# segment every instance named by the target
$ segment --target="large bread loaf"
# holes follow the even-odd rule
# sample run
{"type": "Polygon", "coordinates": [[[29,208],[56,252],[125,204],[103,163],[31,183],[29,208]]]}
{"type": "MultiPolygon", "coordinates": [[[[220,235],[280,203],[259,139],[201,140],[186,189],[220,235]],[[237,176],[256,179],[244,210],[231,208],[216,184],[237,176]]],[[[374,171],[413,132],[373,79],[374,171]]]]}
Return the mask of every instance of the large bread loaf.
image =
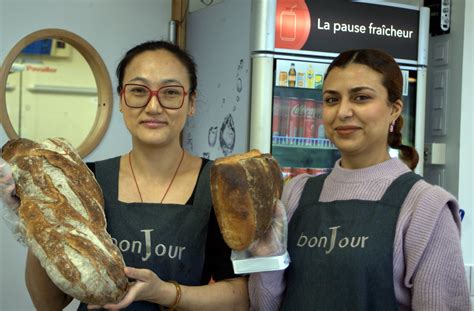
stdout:
{"type": "Polygon", "coordinates": [[[83,162],[80,157],[65,140],[55,138],[39,143],[26,139],[11,140],[2,147],[2,156],[12,167],[13,176],[16,184],[16,192],[21,201],[18,209],[19,229],[23,239],[42,265],[53,282],[65,293],[83,302],[98,305],[119,301],[123,296],[129,283],[124,273],[124,262],[119,249],[114,245],[110,236],[106,231],[106,223],[103,207],[104,203],[102,192],[93,174],[83,162]]]}
{"type": "Polygon", "coordinates": [[[248,152],[217,159],[211,169],[211,191],[214,208],[219,226],[225,242],[231,248],[239,251],[248,248],[252,242],[261,237],[270,226],[273,214],[273,208],[281,195],[283,185],[283,181],[280,168],[276,160],[270,154],[262,154],[257,150],[252,150],[248,152]]]}

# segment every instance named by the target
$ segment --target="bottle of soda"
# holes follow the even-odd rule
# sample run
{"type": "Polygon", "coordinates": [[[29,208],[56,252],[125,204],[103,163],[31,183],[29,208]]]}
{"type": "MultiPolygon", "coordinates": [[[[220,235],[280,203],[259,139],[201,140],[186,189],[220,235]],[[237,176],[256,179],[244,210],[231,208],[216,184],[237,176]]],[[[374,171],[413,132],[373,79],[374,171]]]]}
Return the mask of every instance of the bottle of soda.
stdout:
{"type": "Polygon", "coordinates": [[[309,64],[308,67],[306,75],[306,87],[311,89],[315,88],[315,78],[313,69],[311,64],[309,64]]]}
{"type": "Polygon", "coordinates": [[[296,74],[295,64],[293,63],[291,63],[290,68],[288,72],[288,86],[291,87],[295,87],[296,85],[296,78],[297,72],[296,74]]]}

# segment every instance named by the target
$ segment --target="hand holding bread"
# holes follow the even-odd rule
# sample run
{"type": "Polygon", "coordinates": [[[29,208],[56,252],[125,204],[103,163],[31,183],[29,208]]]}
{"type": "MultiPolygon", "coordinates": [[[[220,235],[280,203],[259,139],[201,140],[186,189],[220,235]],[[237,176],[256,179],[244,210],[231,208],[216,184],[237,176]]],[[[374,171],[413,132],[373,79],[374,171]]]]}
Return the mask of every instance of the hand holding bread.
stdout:
{"type": "Polygon", "coordinates": [[[2,158],[0,158],[0,196],[1,200],[4,205],[11,210],[15,211],[19,205],[19,201],[15,194],[15,185],[12,173],[11,166],[2,158]]]}
{"type": "Polygon", "coordinates": [[[273,219],[269,229],[265,233],[262,237],[255,241],[249,246],[248,251],[251,255],[259,257],[264,256],[275,256],[284,254],[287,250],[288,224],[286,209],[282,201],[278,200],[274,207],[273,219]]]}
{"type": "Polygon", "coordinates": [[[18,139],[7,142],[2,149],[2,157],[11,165],[16,185],[16,193],[21,201],[17,211],[19,221],[18,228],[29,248],[38,259],[52,281],[65,293],[83,302],[101,305],[119,301],[127,290],[128,281],[124,271],[124,262],[119,249],[114,245],[110,236],[106,231],[103,196],[100,188],[94,176],[71,146],[63,139],[53,138],[40,143],[25,139],[18,139]]]}

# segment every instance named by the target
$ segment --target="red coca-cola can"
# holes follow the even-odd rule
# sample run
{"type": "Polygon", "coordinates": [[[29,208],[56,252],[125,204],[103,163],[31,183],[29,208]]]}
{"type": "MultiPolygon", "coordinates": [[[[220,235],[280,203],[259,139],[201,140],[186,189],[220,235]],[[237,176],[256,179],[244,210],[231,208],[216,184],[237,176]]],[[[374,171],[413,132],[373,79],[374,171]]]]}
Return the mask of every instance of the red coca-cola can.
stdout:
{"type": "Polygon", "coordinates": [[[277,96],[276,95],[273,99],[273,106],[272,131],[272,135],[275,136],[280,136],[280,124],[281,112],[282,102],[281,97],[277,96]]]}
{"type": "Polygon", "coordinates": [[[292,169],[294,175],[306,174],[308,173],[308,169],[304,167],[296,167],[292,169]]]}
{"type": "Polygon", "coordinates": [[[292,178],[293,176],[292,168],[290,167],[281,167],[282,174],[283,178],[284,181],[285,179],[285,181],[292,178]]]}
{"type": "Polygon", "coordinates": [[[323,103],[319,101],[315,101],[315,105],[314,126],[314,137],[320,138],[324,139],[326,137],[324,128],[322,112],[323,103]]]}
{"type": "Polygon", "coordinates": [[[282,136],[288,136],[289,116],[289,109],[287,100],[285,98],[279,97],[280,101],[279,110],[279,135],[282,136]]]}
{"type": "Polygon", "coordinates": [[[309,168],[307,169],[309,174],[312,175],[318,175],[322,174],[326,172],[326,169],[320,168],[309,168]]]}
{"type": "MultiPolygon", "coordinates": [[[[314,138],[315,132],[315,128],[316,106],[316,101],[312,99],[305,99],[304,101],[304,105],[303,130],[303,137],[308,138],[314,138]]],[[[307,140],[305,141],[309,142],[312,140],[307,140]]]]}
{"type": "Polygon", "coordinates": [[[292,137],[298,137],[299,135],[299,130],[301,114],[301,104],[298,98],[292,97],[288,99],[288,113],[289,111],[288,120],[288,132],[287,136],[292,137]]]}

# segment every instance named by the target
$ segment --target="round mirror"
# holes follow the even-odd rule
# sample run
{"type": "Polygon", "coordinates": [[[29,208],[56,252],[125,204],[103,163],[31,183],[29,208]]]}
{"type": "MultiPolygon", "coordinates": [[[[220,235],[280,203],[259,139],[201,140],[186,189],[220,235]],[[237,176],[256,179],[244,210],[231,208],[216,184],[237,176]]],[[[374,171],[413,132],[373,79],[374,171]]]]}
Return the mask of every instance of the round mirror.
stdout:
{"type": "Polygon", "coordinates": [[[10,139],[21,137],[41,141],[49,137],[65,137],[74,147],[83,158],[94,149],[103,137],[110,121],[112,109],[112,86],[106,67],[97,51],[84,39],[73,33],[59,29],[43,29],[30,34],[19,41],[7,55],[0,70],[0,119],[7,134],[10,139]]]}

